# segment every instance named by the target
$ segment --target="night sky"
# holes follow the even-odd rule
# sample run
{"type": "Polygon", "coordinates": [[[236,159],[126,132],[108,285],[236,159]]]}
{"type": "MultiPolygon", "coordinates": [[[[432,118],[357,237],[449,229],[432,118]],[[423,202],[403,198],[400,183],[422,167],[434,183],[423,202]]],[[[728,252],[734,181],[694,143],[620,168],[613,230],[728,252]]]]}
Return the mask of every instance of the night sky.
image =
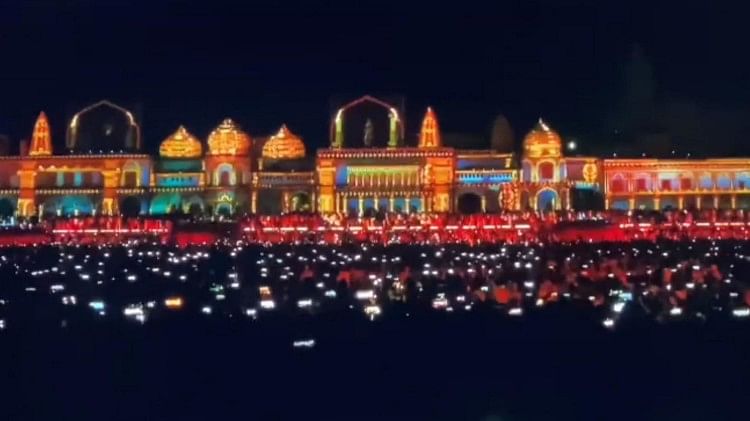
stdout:
{"type": "Polygon", "coordinates": [[[416,133],[426,105],[435,106],[444,131],[474,133],[488,137],[494,116],[505,113],[518,136],[524,134],[541,115],[565,136],[575,136],[592,151],[615,145],[632,146],[644,132],[667,133],[675,145],[695,149],[708,145],[726,154],[741,153],[750,127],[750,108],[746,102],[750,91],[746,11],[711,4],[612,2],[601,1],[552,3],[525,1],[489,8],[475,8],[458,1],[443,9],[431,3],[363,6],[356,2],[285,6],[252,2],[202,2],[62,1],[0,1],[0,132],[9,135],[13,143],[29,135],[38,111],[47,110],[59,146],[63,144],[65,124],[76,110],[103,97],[135,110],[142,124],[146,147],[152,150],[181,123],[202,138],[226,116],[231,116],[253,135],[268,135],[285,122],[311,146],[327,145],[332,97],[354,97],[364,94],[403,95],[406,99],[408,138],[416,133]],[[629,129],[618,126],[633,108],[655,110],[629,129]],[[630,74],[635,44],[642,48],[642,66],[651,72],[630,74]],[[636,92],[636,100],[628,102],[629,92],[636,92]]]}

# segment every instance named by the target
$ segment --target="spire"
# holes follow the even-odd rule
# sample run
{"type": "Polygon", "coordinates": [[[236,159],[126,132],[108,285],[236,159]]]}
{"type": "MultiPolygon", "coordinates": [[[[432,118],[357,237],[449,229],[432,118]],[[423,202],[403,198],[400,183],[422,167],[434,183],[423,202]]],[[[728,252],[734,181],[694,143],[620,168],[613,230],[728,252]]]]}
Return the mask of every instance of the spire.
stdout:
{"type": "Polygon", "coordinates": [[[29,155],[33,156],[50,155],[52,154],[51,134],[47,118],[44,112],[41,112],[38,117],[34,126],[31,143],[29,151],[29,155]]]}
{"type": "Polygon", "coordinates": [[[428,107],[425,116],[423,120],[419,138],[419,147],[441,147],[442,145],[438,121],[436,115],[430,106],[428,107]]]}

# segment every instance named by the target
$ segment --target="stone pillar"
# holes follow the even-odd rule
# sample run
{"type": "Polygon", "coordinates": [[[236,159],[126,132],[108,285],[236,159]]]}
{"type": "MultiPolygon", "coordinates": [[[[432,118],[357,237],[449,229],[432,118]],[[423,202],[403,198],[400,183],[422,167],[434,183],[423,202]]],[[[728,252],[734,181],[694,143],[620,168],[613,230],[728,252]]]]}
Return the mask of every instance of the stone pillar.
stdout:
{"type": "Polygon", "coordinates": [[[737,208],[736,204],[737,200],[736,201],[737,197],[736,194],[732,194],[731,197],[731,207],[732,209],[736,209],[737,208]]]}
{"type": "Polygon", "coordinates": [[[486,211],[486,197],[483,193],[481,196],[481,210],[484,214],[486,211]]]}
{"type": "Polygon", "coordinates": [[[411,201],[409,196],[406,196],[405,199],[405,211],[407,214],[411,212],[410,201],[411,203],[411,201]]]}
{"type": "Polygon", "coordinates": [[[364,199],[362,195],[359,195],[358,198],[358,213],[360,217],[363,216],[364,212],[364,199]]]}
{"type": "Polygon", "coordinates": [[[379,197],[376,195],[373,196],[374,206],[374,210],[377,211],[379,210],[379,197]]]}
{"type": "Polygon", "coordinates": [[[713,198],[714,205],[714,209],[718,209],[719,207],[719,195],[714,195],[713,198]]]}
{"type": "Polygon", "coordinates": [[[702,197],[699,195],[697,195],[696,198],[696,207],[699,211],[701,208],[701,201],[702,197]]]}
{"type": "Polygon", "coordinates": [[[312,213],[313,212],[317,212],[318,208],[316,193],[313,191],[311,194],[311,198],[310,203],[312,213]]]}
{"type": "Polygon", "coordinates": [[[389,210],[390,212],[394,212],[395,206],[395,200],[393,194],[391,194],[389,198],[389,210]]]}
{"type": "Polygon", "coordinates": [[[656,196],[653,201],[654,209],[656,210],[660,210],[660,197],[658,196],[656,196]]]}
{"type": "Polygon", "coordinates": [[[257,190],[253,190],[251,194],[251,212],[254,214],[258,213],[257,212],[257,198],[258,194],[257,190]]]}
{"type": "Polygon", "coordinates": [[[636,208],[636,200],[634,196],[632,196],[628,199],[629,203],[629,209],[631,209],[631,210],[636,208]]]}
{"type": "Polygon", "coordinates": [[[679,196],[678,199],[678,209],[683,209],[684,207],[684,198],[683,196],[679,196]]]}

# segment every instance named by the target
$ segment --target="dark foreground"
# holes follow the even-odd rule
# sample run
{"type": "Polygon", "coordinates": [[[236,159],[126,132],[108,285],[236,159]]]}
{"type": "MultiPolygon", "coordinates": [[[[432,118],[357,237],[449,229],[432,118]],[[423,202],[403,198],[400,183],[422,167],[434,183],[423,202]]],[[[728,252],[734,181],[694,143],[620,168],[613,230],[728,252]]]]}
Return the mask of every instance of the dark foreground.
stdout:
{"type": "Polygon", "coordinates": [[[19,328],[6,330],[0,337],[2,343],[4,419],[106,420],[199,419],[457,419],[461,420],[606,419],[714,420],[748,418],[750,328],[730,320],[660,324],[645,319],[635,320],[614,331],[602,328],[600,321],[567,309],[516,319],[500,318],[489,312],[448,315],[444,313],[415,314],[371,321],[349,313],[265,320],[254,323],[210,320],[205,318],[154,321],[145,325],[111,322],[45,330],[19,328]],[[314,348],[293,348],[293,341],[315,338],[314,348]]]}

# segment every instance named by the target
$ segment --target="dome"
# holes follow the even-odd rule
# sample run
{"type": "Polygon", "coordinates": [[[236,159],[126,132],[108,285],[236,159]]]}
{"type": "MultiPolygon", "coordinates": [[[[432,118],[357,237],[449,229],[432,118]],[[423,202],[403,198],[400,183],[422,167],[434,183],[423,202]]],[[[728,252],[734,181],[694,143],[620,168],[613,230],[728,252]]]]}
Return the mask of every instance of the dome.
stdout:
{"type": "Polygon", "coordinates": [[[268,159],[295,159],[305,157],[305,146],[301,139],[290,131],[286,125],[282,125],[277,134],[271,137],[264,145],[262,151],[262,157],[268,159]]]}
{"type": "Polygon", "coordinates": [[[524,152],[527,157],[535,158],[550,157],[560,157],[562,141],[558,133],[553,130],[540,118],[536,125],[525,137],[523,143],[524,152]]]}
{"type": "Polygon", "coordinates": [[[248,155],[250,150],[251,140],[250,136],[239,128],[231,119],[227,118],[215,129],[211,133],[208,138],[208,155],[248,155]]]}
{"type": "Polygon", "coordinates": [[[179,126],[179,128],[171,135],[162,142],[159,148],[159,153],[161,157],[168,158],[199,158],[202,154],[202,145],[200,141],[190,133],[187,130],[184,126],[179,126]]]}

